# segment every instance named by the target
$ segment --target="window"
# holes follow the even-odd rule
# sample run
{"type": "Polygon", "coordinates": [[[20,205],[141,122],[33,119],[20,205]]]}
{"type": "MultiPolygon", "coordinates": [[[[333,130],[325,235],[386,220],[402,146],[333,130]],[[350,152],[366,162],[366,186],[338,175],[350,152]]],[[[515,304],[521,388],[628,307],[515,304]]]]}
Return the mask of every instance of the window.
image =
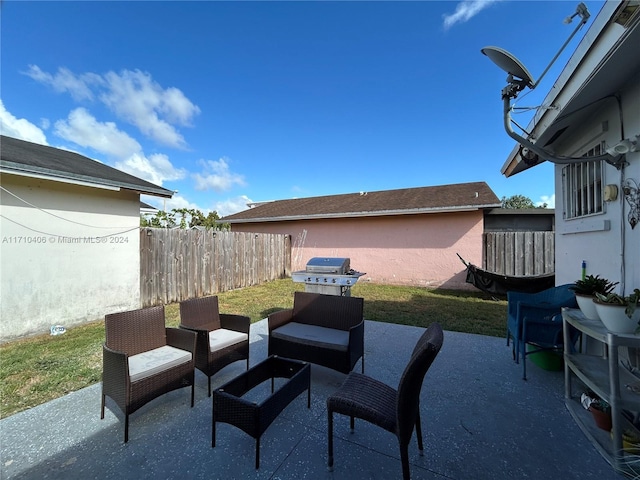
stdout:
{"type": "MultiPolygon", "coordinates": [[[[563,218],[568,219],[582,217],[590,215],[603,213],[604,204],[603,199],[603,168],[602,161],[587,161],[571,164],[564,166],[562,170],[562,175],[564,202],[564,207],[563,218]]],[[[587,152],[584,157],[596,156],[601,154],[604,148],[604,141],[587,152]]]]}

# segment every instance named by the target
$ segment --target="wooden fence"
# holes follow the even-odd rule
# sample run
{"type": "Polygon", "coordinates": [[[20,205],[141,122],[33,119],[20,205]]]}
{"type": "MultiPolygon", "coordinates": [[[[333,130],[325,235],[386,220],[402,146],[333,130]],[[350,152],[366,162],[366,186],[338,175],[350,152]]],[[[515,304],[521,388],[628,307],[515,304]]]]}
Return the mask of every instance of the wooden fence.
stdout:
{"type": "Polygon", "coordinates": [[[533,232],[489,232],[483,234],[483,256],[484,262],[483,269],[500,274],[512,276],[530,276],[541,275],[555,272],[555,240],[553,231],[535,231],[533,232]]]}
{"type": "Polygon", "coordinates": [[[214,294],[230,290],[259,284],[291,275],[291,243],[289,235],[171,229],[142,228],[140,234],[141,301],[144,307],[181,301],[185,299],[214,294]]]}

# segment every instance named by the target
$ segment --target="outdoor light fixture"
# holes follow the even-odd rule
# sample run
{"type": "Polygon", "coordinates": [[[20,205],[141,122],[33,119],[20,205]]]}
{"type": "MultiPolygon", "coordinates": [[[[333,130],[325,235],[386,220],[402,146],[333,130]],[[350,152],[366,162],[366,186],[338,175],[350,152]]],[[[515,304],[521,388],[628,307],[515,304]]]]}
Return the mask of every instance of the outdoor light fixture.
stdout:
{"type": "MultiPolygon", "coordinates": [[[[584,157],[572,157],[558,156],[537,146],[528,139],[514,132],[512,125],[513,121],[511,117],[512,107],[511,100],[516,98],[520,92],[526,88],[535,89],[573,37],[587,21],[590,15],[584,3],[580,3],[573,14],[564,19],[564,24],[571,23],[574,17],[579,16],[581,20],[538,79],[534,81],[532,76],[523,64],[514,56],[505,50],[492,46],[485,47],[480,51],[507,74],[507,85],[501,90],[504,108],[504,127],[508,135],[521,145],[520,154],[524,162],[528,165],[535,165],[542,159],[547,160],[553,163],[562,164],[576,163],[585,161],[584,157]]],[[[604,160],[620,169],[625,162],[619,159],[620,153],[612,153],[608,151],[603,155],[588,158],[593,161],[604,160]]],[[[518,126],[521,130],[525,130],[518,126]]]]}
{"type": "Polygon", "coordinates": [[[636,152],[640,148],[638,144],[640,143],[640,135],[637,135],[635,140],[625,139],[610,147],[606,149],[606,152],[612,156],[621,155],[631,152],[636,152]]]}

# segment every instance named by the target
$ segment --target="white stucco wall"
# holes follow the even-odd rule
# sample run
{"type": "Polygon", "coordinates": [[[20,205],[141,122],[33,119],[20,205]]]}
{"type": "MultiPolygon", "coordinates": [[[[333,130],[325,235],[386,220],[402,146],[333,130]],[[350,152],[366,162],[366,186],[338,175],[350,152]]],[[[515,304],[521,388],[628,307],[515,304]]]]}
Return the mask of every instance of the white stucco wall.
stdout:
{"type": "MultiPolygon", "coordinates": [[[[625,180],[631,179],[640,187],[640,152],[629,152],[626,159],[629,165],[620,171],[610,165],[606,165],[604,183],[618,186],[619,194],[617,200],[605,203],[605,213],[579,219],[563,220],[562,175],[562,165],[555,166],[556,212],[556,284],[572,283],[580,277],[582,260],[587,262],[587,274],[599,275],[613,281],[620,281],[617,292],[627,294],[635,288],[640,288],[640,224],[632,229],[628,219],[631,207],[622,194],[622,188],[625,180]]],[[[587,149],[603,139],[609,145],[615,145],[621,138],[620,112],[616,100],[604,102],[602,107],[592,118],[590,123],[581,125],[582,134],[570,139],[563,147],[561,154],[573,153],[573,149],[590,142],[587,149]],[[592,137],[594,131],[602,130],[602,121],[608,121],[608,130],[603,132],[596,138],[592,137]]],[[[640,75],[636,75],[621,93],[624,138],[633,138],[640,133],[640,75]]]]}
{"type": "Polygon", "coordinates": [[[103,319],[105,314],[140,307],[139,264],[139,195],[131,192],[121,192],[3,174],[0,206],[0,341],[31,334],[48,331],[52,325],[72,326],[88,321],[103,319]]]}

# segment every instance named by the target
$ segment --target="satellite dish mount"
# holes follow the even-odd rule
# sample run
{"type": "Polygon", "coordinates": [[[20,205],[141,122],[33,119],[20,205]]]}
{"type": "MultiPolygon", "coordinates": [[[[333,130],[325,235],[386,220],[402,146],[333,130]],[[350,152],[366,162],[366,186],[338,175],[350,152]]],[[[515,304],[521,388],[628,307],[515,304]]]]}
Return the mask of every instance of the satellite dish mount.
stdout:
{"type": "MultiPolygon", "coordinates": [[[[517,97],[519,93],[526,88],[534,90],[578,31],[588,20],[590,15],[584,3],[579,3],[575,12],[564,20],[565,24],[571,23],[574,17],[579,16],[580,21],[571,34],[536,81],[527,69],[515,56],[503,49],[492,46],[485,47],[480,51],[489,58],[496,65],[507,73],[507,84],[501,91],[504,108],[504,126],[507,134],[522,146],[520,150],[523,159],[527,165],[536,165],[540,159],[547,160],[553,163],[564,164],[581,162],[586,161],[584,157],[577,158],[557,156],[537,146],[532,142],[513,131],[511,115],[512,109],[511,101],[517,97]]],[[[625,163],[608,154],[588,158],[590,160],[604,160],[620,169],[623,163],[625,163]]]]}

